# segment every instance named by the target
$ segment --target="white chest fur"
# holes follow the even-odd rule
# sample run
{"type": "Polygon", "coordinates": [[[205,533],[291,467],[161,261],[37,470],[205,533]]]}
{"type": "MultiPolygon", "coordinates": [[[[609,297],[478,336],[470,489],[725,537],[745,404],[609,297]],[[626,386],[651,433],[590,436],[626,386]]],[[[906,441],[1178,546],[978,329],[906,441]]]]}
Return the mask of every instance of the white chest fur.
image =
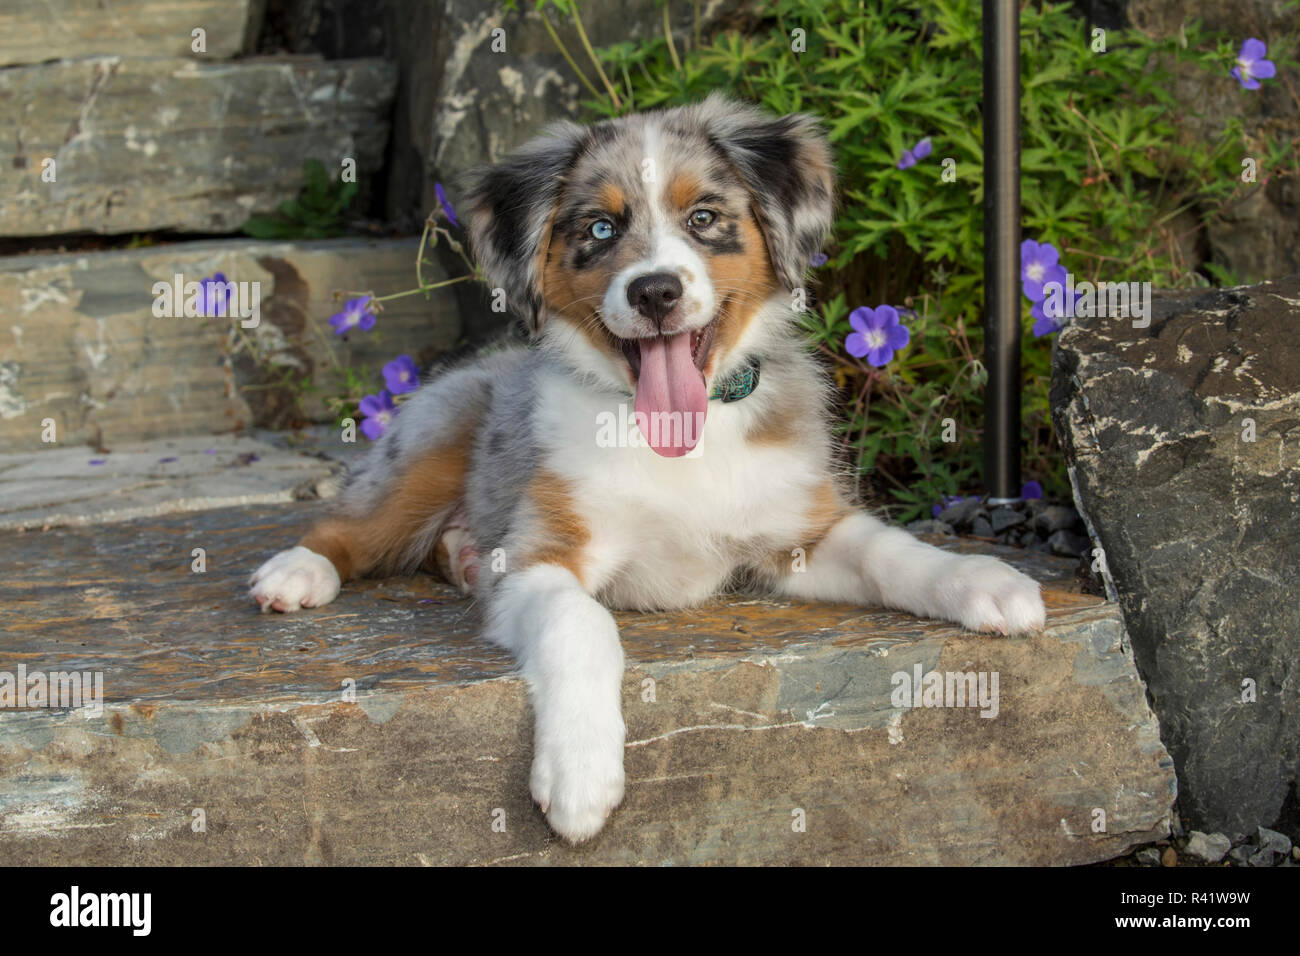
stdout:
{"type": "Polygon", "coordinates": [[[665,459],[643,444],[621,440],[611,445],[609,426],[628,421],[632,398],[585,389],[560,374],[540,381],[537,415],[534,422],[545,468],[567,481],[575,510],[591,533],[589,582],[610,604],[632,607],[666,607],[693,604],[715,592],[748,554],[798,541],[812,491],[824,478],[824,468],[795,447],[746,443],[744,436],[752,410],[738,403],[710,402],[701,445],[691,456],[665,459]]]}

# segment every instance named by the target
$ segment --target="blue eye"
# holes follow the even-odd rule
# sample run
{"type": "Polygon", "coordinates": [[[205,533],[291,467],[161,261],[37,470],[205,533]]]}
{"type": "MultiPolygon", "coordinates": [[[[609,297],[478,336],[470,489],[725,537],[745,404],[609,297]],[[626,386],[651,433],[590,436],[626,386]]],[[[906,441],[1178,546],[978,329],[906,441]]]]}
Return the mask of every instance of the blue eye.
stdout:
{"type": "Polygon", "coordinates": [[[704,228],[712,224],[716,218],[716,214],[708,209],[698,209],[691,214],[688,221],[691,226],[697,228],[704,228]]]}
{"type": "Polygon", "coordinates": [[[599,240],[604,240],[612,238],[615,234],[614,226],[609,220],[599,220],[591,225],[589,232],[592,236],[599,240]]]}

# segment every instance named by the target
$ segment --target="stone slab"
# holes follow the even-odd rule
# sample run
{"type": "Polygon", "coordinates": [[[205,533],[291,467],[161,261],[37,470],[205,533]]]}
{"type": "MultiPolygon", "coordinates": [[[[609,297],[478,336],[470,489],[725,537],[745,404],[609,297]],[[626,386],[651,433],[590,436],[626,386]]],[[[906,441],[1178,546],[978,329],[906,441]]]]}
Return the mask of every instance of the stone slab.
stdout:
{"type": "Polygon", "coordinates": [[[356,582],[329,606],[294,616],[261,615],[245,596],[245,577],[266,555],[292,543],[317,506],[301,504],[167,516],[111,526],[0,534],[8,568],[0,583],[0,670],[99,670],[104,676],[105,711],[0,710],[0,863],[163,864],[1069,864],[1104,860],[1167,833],[1175,784],[1114,606],[1076,591],[1072,563],[995,548],[1046,583],[1050,625],[1040,636],[998,640],[880,609],[773,601],[732,594],[694,611],[618,615],[629,666],[622,691],[627,724],[628,796],[598,839],[575,849],[555,839],[527,795],[532,730],[525,689],[507,656],[478,639],[475,607],[429,576],[356,582]],[[962,708],[900,709],[891,705],[891,674],[922,670],[999,672],[999,712],[992,720],[962,708]],[[206,549],[206,572],[191,571],[191,548],[206,549]],[[1098,808],[1105,812],[1105,832],[1093,832],[1098,808]]]}
{"type": "Polygon", "coordinates": [[[344,158],[355,159],[359,183],[383,167],[390,107],[396,83],[396,67],[381,59],[328,62],[309,59],[258,59],[218,64],[178,58],[128,58],[113,55],[14,67],[0,71],[0,127],[13,132],[0,139],[0,236],[39,236],[86,232],[110,234],[164,230],[197,233],[236,232],[251,215],[273,212],[282,201],[296,197],[304,184],[303,161],[318,158],[328,171],[341,171],[344,158]],[[45,181],[46,159],[53,159],[53,181],[45,181]]]}
{"type": "Polygon", "coordinates": [[[333,429],[318,428],[314,439],[292,447],[282,440],[274,443],[249,436],[215,435],[118,445],[111,453],[100,454],[87,447],[58,449],[42,453],[0,454],[0,529],[28,530],[73,525],[104,524],[147,516],[332,496],[344,460],[355,446],[340,444],[333,429]]]}
{"type": "Polygon", "coordinates": [[[18,0],[0,5],[0,67],[98,55],[157,57],[191,55],[207,59],[227,59],[251,47],[260,26],[265,0],[113,0],[108,5],[102,0],[42,0],[38,3],[18,0]],[[195,53],[193,30],[204,29],[204,53],[195,53]]]}
{"type": "MultiPolygon", "coordinates": [[[[453,346],[461,336],[461,320],[454,300],[446,290],[391,301],[370,333],[351,334],[345,344],[333,333],[327,319],[341,308],[332,295],[339,288],[385,294],[414,287],[417,241],[340,239],[292,243],[224,240],[95,253],[0,258],[0,451],[45,450],[43,421],[55,420],[55,448],[89,444],[98,449],[155,438],[331,421],[320,394],[283,385],[284,376],[321,387],[329,384],[335,363],[352,365],[382,388],[381,365],[403,352],[424,363],[453,346]],[[177,275],[195,282],[218,272],[235,282],[259,283],[261,320],[256,328],[245,329],[233,318],[155,317],[153,285],[177,275]]],[[[433,265],[424,273],[436,282],[446,275],[433,265]]]]}

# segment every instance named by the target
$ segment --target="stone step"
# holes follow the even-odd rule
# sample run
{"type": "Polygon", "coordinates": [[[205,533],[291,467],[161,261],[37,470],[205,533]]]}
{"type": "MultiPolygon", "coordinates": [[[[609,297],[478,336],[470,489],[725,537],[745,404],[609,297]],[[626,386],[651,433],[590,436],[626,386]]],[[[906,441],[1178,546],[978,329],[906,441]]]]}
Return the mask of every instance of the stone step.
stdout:
{"type": "Polygon", "coordinates": [[[206,59],[229,58],[253,46],[262,17],[265,0],[123,0],[114,0],[108,10],[103,0],[43,0],[39,3],[20,2],[0,4],[0,67],[101,54],[148,57],[193,55],[206,59]],[[203,29],[203,53],[196,52],[193,31],[203,29]]]}
{"type": "MultiPolygon", "coordinates": [[[[108,525],[0,535],[7,568],[0,582],[0,672],[99,672],[104,682],[102,710],[0,709],[0,864],[485,864],[713,863],[726,864],[1079,864],[1109,859],[1168,833],[1175,780],[1114,605],[1076,590],[1072,562],[993,548],[1044,583],[1050,620],[1043,634],[1023,639],[991,638],[880,609],[726,597],[696,611],[619,615],[628,664],[625,682],[627,797],[598,838],[576,849],[556,839],[529,800],[531,722],[525,689],[506,656],[477,638],[476,608],[428,576],[357,582],[326,607],[291,616],[261,615],[245,596],[245,577],[264,557],[292,543],[320,505],[302,503],[204,511],[108,525]],[[999,674],[997,716],[968,707],[903,708],[891,701],[895,673],[911,677],[915,670],[999,674]],[[197,547],[205,549],[205,571],[192,570],[197,547]]],[[[972,551],[971,542],[947,540],[943,546],[972,551]]]]}
{"type": "Polygon", "coordinates": [[[306,158],[320,159],[329,173],[340,174],[344,159],[355,160],[358,179],[382,169],[396,79],[396,66],[379,58],[328,62],[312,59],[261,58],[229,63],[209,63],[187,58],[106,56],[57,61],[0,70],[0,127],[14,132],[0,138],[0,236],[38,236],[85,232],[111,234],[165,230],[202,233],[234,233],[253,214],[268,213],[302,190],[306,158]]]}
{"type": "Polygon", "coordinates": [[[87,447],[60,448],[44,452],[0,454],[0,529],[30,530],[71,525],[103,524],[143,517],[253,504],[264,504],[333,496],[344,461],[364,451],[365,439],[360,436],[357,444],[341,443],[334,428],[320,426],[292,435],[272,433],[186,437],[116,445],[110,453],[99,453],[87,447]]]}
{"type": "MultiPolygon", "coordinates": [[[[448,289],[387,302],[374,330],[352,334],[344,345],[327,322],[342,306],[331,298],[335,289],[368,290],[381,295],[414,287],[417,241],[340,239],[296,243],[220,240],[97,253],[8,257],[0,260],[0,450],[46,450],[43,420],[54,419],[56,447],[91,444],[100,449],[159,437],[203,434],[331,419],[319,394],[279,385],[286,369],[324,387],[336,361],[365,369],[376,390],[382,387],[381,366],[403,352],[424,363],[455,344],[462,333],[459,312],[448,289]],[[159,317],[154,314],[155,282],[198,281],[218,272],[258,293],[260,321],[248,329],[236,318],[159,317]]],[[[432,282],[446,277],[435,264],[424,271],[432,282]]]]}

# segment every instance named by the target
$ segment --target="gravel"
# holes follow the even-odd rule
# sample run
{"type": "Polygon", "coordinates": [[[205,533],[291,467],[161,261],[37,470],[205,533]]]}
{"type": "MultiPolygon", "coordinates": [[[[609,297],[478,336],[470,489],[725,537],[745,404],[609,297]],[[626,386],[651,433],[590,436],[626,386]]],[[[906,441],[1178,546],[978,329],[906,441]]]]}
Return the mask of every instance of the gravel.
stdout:
{"type": "Polygon", "coordinates": [[[1029,551],[1079,559],[1077,575],[1086,594],[1105,595],[1104,586],[1097,571],[1093,569],[1092,544],[1083,521],[1074,507],[1063,503],[1052,503],[1036,498],[1018,500],[1009,504],[989,505],[986,498],[973,495],[962,498],[949,496],[932,508],[931,516],[909,522],[905,528],[915,533],[966,536],[1005,546],[1016,547],[1029,551]]]}
{"type": "Polygon", "coordinates": [[[1231,842],[1229,838],[1221,833],[1206,834],[1200,831],[1193,830],[1190,835],[1185,848],[1185,852],[1196,858],[1209,863],[1216,863],[1222,860],[1231,848],[1231,842]]]}
{"type": "Polygon", "coordinates": [[[1260,848],[1266,848],[1282,856],[1290,854],[1293,848],[1291,839],[1282,833],[1260,826],[1258,830],[1258,837],[1260,848]]]}

